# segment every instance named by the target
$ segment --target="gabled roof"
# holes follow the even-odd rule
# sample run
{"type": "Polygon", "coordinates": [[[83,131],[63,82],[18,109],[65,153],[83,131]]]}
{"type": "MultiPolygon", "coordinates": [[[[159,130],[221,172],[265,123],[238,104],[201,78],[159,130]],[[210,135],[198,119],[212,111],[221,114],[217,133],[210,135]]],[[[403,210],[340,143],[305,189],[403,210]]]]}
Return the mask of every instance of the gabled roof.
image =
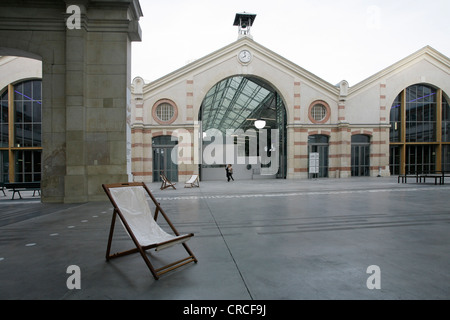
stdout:
{"type": "Polygon", "coordinates": [[[426,46],[384,69],[364,80],[349,88],[349,95],[371,84],[371,83],[379,81],[381,79],[386,77],[407,65],[424,58],[430,58],[435,61],[447,67],[450,76],[450,59],[446,56],[441,53],[430,46],[426,46]]]}
{"type": "Polygon", "coordinates": [[[236,41],[220,49],[209,54],[186,65],[164,76],[149,83],[144,86],[144,92],[147,92],[165,85],[170,82],[187,75],[188,74],[207,65],[226,57],[230,54],[236,52],[239,48],[247,46],[251,48],[261,56],[272,61],[275,64],[277,64],[295,74],[300,78],[303,78],[326,90],[330,91],[334,94],[338,94],[339,90],[336,86],[326,81],[278,54],[256,42],[248,37],[242,37],[236,41]]]}
{"type": "MultiPolygon", "coordinates": [[[[165,85],[186,75],[196,70],[218,61],[222,58],[228,57],[231,53],[235,53],[239,48],[247,46],[265,58],[271,60],[273,64],[277,64],[298,77],[310,82],[332,94],[339,95],[339,85],[334,85],[328,82],[280,55],[256,42],[252,39],[248,37],[242,37],[236,41],[220,49],[190,63],[160,78],[148,83],[144,87],[144,92],[150,91],[165,85]]],[[[371,76],[348,89],[348,96],[356,92],[383,78],[407,65],[424,57],[428,57],[450,69],[450,59],[430,46],[426,46],[421,49],[371,76]]]]}

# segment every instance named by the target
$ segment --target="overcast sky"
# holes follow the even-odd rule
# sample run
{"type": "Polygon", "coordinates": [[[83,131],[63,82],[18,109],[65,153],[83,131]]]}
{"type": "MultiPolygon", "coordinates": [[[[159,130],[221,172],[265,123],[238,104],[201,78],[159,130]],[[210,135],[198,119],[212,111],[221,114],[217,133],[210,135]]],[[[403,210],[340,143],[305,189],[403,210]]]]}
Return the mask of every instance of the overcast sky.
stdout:
{"type": "Polygon", "coordinates": [[[237,40],[237,27],[232,25],[236,13],[245,12],[257,14],[251,33],[255,41],[332,84],[345,80],[352,86],[400,60],[425,46],[429,45],[449,57],[450,55],[450,0],[444,0],[377,0],[275,0],[163,0],[139,0],[144,14],[140,21],[143,37],[142,42],[132,42],[132,78],[140,76],[147,81],[153,81],[237,40]]]}

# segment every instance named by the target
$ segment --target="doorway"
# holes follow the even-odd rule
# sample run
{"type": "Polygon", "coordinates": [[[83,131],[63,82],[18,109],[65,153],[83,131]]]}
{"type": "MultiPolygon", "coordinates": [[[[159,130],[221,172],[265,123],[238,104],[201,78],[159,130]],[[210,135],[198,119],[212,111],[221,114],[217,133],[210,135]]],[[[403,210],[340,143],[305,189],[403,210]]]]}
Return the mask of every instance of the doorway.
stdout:
{"type": "MultiPolygon", "coordinates": [[[[328,137],[324,135],[312,135],[308,137],[308,159],[309,159],[311,153],[318,153],[319,160],[318,163],[318,173],[313,175],[314,177],[321,178],[328,177],[328,160],[329,148],[328,137]]],[[[310,165],[308,160],[308,173],[310,170],[310,165]]]]}
{"type": "Polygon", "coordinates": [[[353,135],[351,139],[351,176],[370,176],[370,137],[365,135],[361,135],[353,135]]]}
{"type": "Polygon", "coordinates": [[[263,79],[252,76],[233,76],[220,81],[208,91],[200,107],[199,118],[201,124],[203,137],[201,150],[203,155],[208,155],[207,160],[204,156],[200,169],[202,180],[211,180],[222,179],[227,159],[232,159],[234,171],[241,179],[276,178],[285,179],[287,174],[287,150],[286,141],[287,131],[286,127],[287,119],[285,105],[281,96],[275,88],[263,79]],[[233,149],[233,155],[226,153],[233,149]],[[210,151],[214,149],[214,157],[210,151]],[[235,161],[237,157],[241,159],[235,161]]]}
{"type": "Polygon", "coordinates": [[[173,141],[171,136],[160,136],[152,138],[153,172],[153,182],[160,182],[161,180],[160,174],[164,173],[169,180],[173,182],[178,182],[178,166],[177,151],[173,148],[177,148],[178,142],[177,140],[173,141]]]}

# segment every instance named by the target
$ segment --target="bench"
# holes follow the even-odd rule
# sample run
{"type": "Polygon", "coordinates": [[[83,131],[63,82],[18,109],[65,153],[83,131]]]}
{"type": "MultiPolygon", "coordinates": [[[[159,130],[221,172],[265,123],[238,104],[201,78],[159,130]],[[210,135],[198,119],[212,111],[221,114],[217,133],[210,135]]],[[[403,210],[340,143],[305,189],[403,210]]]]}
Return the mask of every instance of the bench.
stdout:
{"type": "Polygon", "coordinates": [[[439,184],[445,184],[445,179],[446,177],[450,177],[450,172],[448,171],[436,171],[432,173],[424,173],[420,175],[419,176],[420,183],[422,178],[425,184],[426,180],[426,178],[430,178],[435,179],[435,184],[436,186],[438,180],[439,182],[439,184]]]}
{"type": "Polygon", "coordinates": [[[446,177],[450,177],[450,171],[442,171],[442,177],[441,184],[445,184],[445,179],[446,177]]]}
{"type": "Polygon", "coordinates": [[[40,196],[40,182],[14,182],[12,183],[4,183],[4,187],[9,190],[13,190],[12,200],[14,200],[15,194],[18,193],[20,198],[21,200],[22,198],[20,191],[33,191],[33,196],[35,196],[36,190],[40,196]]]}
{"type": "Polygon", "coordinates": [[[399,184],[401,179],[402,183],[407,183],[407,178],[414,178],[416,179],[416,183],[426,183],[427,178],[428,179],[434,179],[435,186],[439,183],[441,185],[445,184],[445,179],[446,177],[450,177],[450,172],[448,171],[435,171],[431,172],[418,172],[400,175],[398,177],[398,182],[399,184]]]}
{"type": "Polygon", "coordinates": [[[421,184],[423,179],[423,183],[426,183],[426,179],[429,178],[434,179],[435,185],[437,185],[439,180],[439,184],[443,184],[442,177],[443,177],[442,174],[438,173],[421,173],[423,174],[419,174],[419,181],[421,184]]]}
{"type": "Polygon", "coordinates": [[[415,178],[417,184],[419,181],[419,177],[417,172],[415,173],[411,173],[403,174],[398,176],[398,183],[400,183],[400,179],[402,183],[407,183],[407,179],[410,178],[415,178]]]}

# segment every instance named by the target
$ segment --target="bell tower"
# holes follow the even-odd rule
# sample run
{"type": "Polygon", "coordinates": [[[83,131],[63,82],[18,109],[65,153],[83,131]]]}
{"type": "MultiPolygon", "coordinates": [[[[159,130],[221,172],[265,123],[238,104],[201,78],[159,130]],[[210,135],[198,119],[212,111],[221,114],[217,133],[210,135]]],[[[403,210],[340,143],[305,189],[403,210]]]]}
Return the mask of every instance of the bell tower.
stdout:
{"type": "Polygon", "coordinates": [[[250,34],[250,30],[256,17],[256,14],[253,14],[244,12],[242,13],[237,13],[235,17],[234,24],[232,25],[237,26],[238,26],[238,39],[242,38],[243,37],[248,37],[252,39],[253,39],[252,35],[250,34]]]}

